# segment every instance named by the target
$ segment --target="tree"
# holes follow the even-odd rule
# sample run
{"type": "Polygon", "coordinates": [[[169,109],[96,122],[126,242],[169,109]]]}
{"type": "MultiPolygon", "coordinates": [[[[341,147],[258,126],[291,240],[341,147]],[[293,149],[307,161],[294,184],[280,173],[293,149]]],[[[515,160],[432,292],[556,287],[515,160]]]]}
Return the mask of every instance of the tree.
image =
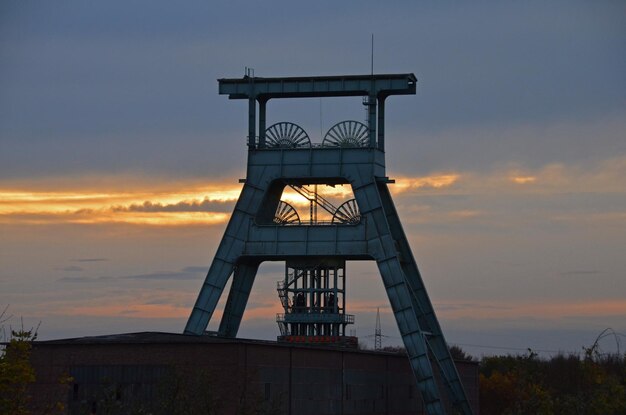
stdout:
{"type": "Polygon", "coordinates": [[[474,361],[474,357],[467,353],[460,347],[456,345],[453,345],[449,347],[449,351],[452,358],[456,361],[474,361]]]}
{"type": "MultiPolygon", "coordinates": [[[[7,338],[4,324],[13,316],[7,316],[8,305],[0,314],[0,364],[0,415],[26,415],[31,413],[30,400],[31,402],[30,387],[36,380],[36,374],[31,362],[32,343],[36,340],[39,326],[26,331],[22,322],[20,330],[11,330],[7,338]]],[[[59,401],[59,396],[50,396],[45,405],[37,409],[39,414],[48,415],[64,412],[64,404],[59,401]]],[[[58,380],[60,384],[67,385],[72,379],[67,375],[63,375],[58,380]]]]}
{"type": "Polygon", "coordinates": [[[35,381],[35,372],[30,362],[30,356],[32,345],[32,341],[35,340],[37,335],[34,329],[28,330],[22,329],[16,331],[12,330],[10,340],[0,355],[0,414],[22,415],[29,414],[28,405],[30,398],[28,391],[29,385],[35,381]]]}
{"type": "Polygon", "coordinates": [[[480,396],[481,414],[563,414],[614,415],[626,413],[626,356],[614,355],[599,355],[594,348],[585,349],[585,355],[582,359],[577,355],[558,355],[548,359],[540,359],[531,351],[525,356],[495,356],[483,358],[480,365],[480,396]]]}

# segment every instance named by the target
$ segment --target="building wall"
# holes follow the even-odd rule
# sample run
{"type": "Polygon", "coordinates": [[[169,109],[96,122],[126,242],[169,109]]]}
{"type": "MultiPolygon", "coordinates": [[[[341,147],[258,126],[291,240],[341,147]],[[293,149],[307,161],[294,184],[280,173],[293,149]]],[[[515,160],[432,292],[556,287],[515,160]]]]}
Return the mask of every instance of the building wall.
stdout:
{"type": "MultiPolygon", "coordinates": [[[[164,413],[186,413],[195,413],[201,411],[205,413],[241,414],[256,408],[262,408],[267,413],[308,415],[333,414],[383,414],[396,415],[421,413],[422,404],[407,357],[393,354],[292,346],[266,342],[217,340],[209,342],[151,342],[143,343],[121,342],[38,342],[33,349],[32,359],[37,375],[37,381],[33,388],[34,406],[41,406],[52,397],[66,403],[67,413],[128,413],[141,407],[164,413]],[[72,375],[73,381],[67,385],[60,385],[58,381],[64,374],[72,375]]],[[[474,410],[478,414],[478,368],[476,363],[458,362],[457,366],[474,410]]]]}

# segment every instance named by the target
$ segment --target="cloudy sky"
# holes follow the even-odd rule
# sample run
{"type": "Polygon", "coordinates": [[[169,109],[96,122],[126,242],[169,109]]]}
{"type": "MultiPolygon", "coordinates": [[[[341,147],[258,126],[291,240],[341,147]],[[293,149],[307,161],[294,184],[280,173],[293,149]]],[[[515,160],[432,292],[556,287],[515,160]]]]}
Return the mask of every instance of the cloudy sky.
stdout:
{"type": "MultiPolygon", "coordinates": [[[[415,73],[419,81],[416,96],[391,97],[387,102],[387,165],[395,201],[447,339],[477,354],[533,349],[579,351],[607,327],[626,333],[626,5],[619,1],[491,2],[318,2],[168,1],[6,1],[0,5],[0,306],[10,305],[11,324],[40,325],[41,339],[146,330],[181,332],[241,187],[237,180],[245,176],[246,104],[217,95],[217,78],[243,76],[245,67],[253,67],[257,76],[289,76],[363,74],[370,71],[370,35],[375,34],[374,70],[378,73],[415,73]]],[[[376,267],[370,263],[348,263],[349,311],[356,315],[356,333],[370,343],[378,306],[389,345],[400,341],[376,267]]],[[[267,121],[293,121],[305,128],[315,143],[336,121],[365,118],[360,99],[271,101],[267,121]]],[[[280,310],[274,282],[282,277],[282,263],[263,264],[240,333],[243,337],[272,338],[279,333],[273,315],[280,310]]],[[[615,340],[605,338],[604,349],[615,349],[615,340]]]]}

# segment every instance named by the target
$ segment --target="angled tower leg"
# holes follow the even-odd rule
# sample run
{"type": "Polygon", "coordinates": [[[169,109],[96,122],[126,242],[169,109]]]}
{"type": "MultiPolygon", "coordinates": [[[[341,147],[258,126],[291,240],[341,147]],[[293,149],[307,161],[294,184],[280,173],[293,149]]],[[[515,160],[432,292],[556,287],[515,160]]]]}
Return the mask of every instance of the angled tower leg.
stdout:
{"type": "Polygon", "coordinates": [[[441,371],[442,377],[448,389],[454,405],[461,409],[462,413],[472,413],[457,371],[449,351],[431,303],[425,288],[418,268],[402,226],[387,186],[385,183],[378,183],[378,188],[387,220],[400,257],[400,263],[409,288],[411,292],[411,299],[421,328],[428,332],[427,339],[427,345],[441,371]]]}
{"type": "Polygon", "coordinates": [[[212,316],[223,290],[239,259],[243,252],[249,223],[253,220],[253,215],[260,206],[264,191],[246,184],[243,188],[225,232],[201,289],[184,331],[187,334],[203,334],[212,316]]]}
{"type": "Polygon", "coordinates": [[[410,298],[410,292],[397,258],[389,258],[380,258],[377,262],[389,300],[411,364],[413,371],[416,376],[418,387],[421,391],[427,414],[444,414],[428,353],[428,349],[425,339],[425,334],[419,326],[410,298]]]}
{"type": "Polygon", "coordinates": [[[225,337],[236,337],[243,315],[254,281],[257,272],[259,267],[259,262],[254,262],[250,263],[242,262],[235,267],[231,289],[227,301],[219,328],[219,335],[225,337]]]}
{"type": "Polygon", "coordinates": [[[408,354],[410,362],[425,404],[427,414],[440,414],[444,413],[429,356],[424,327],[420,326],[409,286],[401,264],[400,259],[375,178],[372,177],[368,182],[354,186],[354,193],[360,207],[361,214],[365,216],[368,223],[368,249],[378,265],[396,321],[408,354]]]}

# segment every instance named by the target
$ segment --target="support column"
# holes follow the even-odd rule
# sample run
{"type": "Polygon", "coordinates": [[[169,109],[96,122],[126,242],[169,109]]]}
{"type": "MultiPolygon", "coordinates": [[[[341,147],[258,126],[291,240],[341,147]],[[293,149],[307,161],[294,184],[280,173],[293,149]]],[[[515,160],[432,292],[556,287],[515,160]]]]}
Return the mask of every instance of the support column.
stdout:
{"type": "Polygon", "coordinates": [[[376,95],[370,94],[368,98],[368,110],[369,132],[369,147],[374,148],[376,147],[376,104],[376,95]]]}
{"type": "Polygon", "coordinates": [[[378,149],[384,152],[385,143],[384,139],[385,133],[384,113],[385,105],[385,96],[378,96],[378,123],[377,128],[378,128],[377,132],[378,140],[378,149]]]}
{"type": "Polygon", "coordinates": [[[266,105],[268,100],[264,98],[261,98],[258,100],[259,104],[259,134],[258,132],[259,137],[258,148],[265,148],[265,141],[266,119],[266,105]]]}
{"type": "Polygon", "coordinates": [[[199,335],[205,331],[221,295],[225,285],[233,270],[233,264],[216,257],[213,261],[210,268],[206,279],[202,287],[185,328],[184,333],[199,335]]]}
{"type": "Polygon", "coordinates": [[[250,150],[255,148],[256,144],[256,101],[253,97],[249,99],[249,104],[248,127],[248,147],[250,150]]]}
{"type": "Polygon", "coordinates": [[[241,263],[236,266],[230,291],[225,307],[218,331],[220,336],[234,338],[237,334],[249,297],[254,281],[260,263],[257,262],[253,263],[241,263]]]}

